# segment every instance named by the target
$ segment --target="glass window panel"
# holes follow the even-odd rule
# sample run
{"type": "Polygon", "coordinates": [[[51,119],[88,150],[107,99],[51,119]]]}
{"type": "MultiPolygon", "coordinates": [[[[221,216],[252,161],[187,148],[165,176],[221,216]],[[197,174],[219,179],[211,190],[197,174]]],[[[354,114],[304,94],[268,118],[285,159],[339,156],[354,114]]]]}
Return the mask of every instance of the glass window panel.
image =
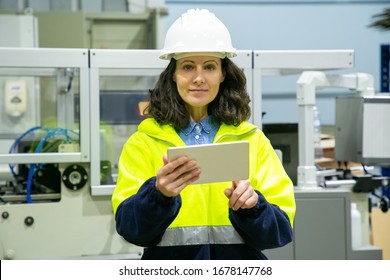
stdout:
{"type": "Polygon", "coordinates": [[[18,163],[0,163],[0,203],[9,203],[55,201],[59,201],[61,186],[60,163],[53,163],[59,156],[49,159],[41,154],[65,152],[80,152],[79,143],[79,96],[80,92],[79,77],[79,68],[45,68],[23,67],[0,67],[0,157],[12,155],[11,160],[18,159],[18,163]],[[68,144],[72,144],[72,150],[63,147],[68,144]],[[27,157],[36,154],[33,158],[27,157]]]}
{"type": "MultiPolygon", "coordinates": [[[[30,141],[39,141],[44,140],[45,135],[48,143],[62,137],[67,141],[78,141],[78,126],[79,111],[75,109],[79,107],[79,78],[78,69],[33,68],[0,68],[0,96],[3,97],[0,108],[0,141],[2,142],[0,154],[8,154],[11,143],[21,140],[25,142],[30,141]]],[[[15,149],[16,153],[32,152],[31,150],[15,149]]],[[[52,152],[59,152],[52,147],[48,150],[42,149],[41,152],[49,151],[52,152]]]]}
{"type": "Polygon", "coordinates": [[[100,91],[100,145],[101,185],[108,185],[116,183],[118,162],[123,145],[132,134],[137,131],[137,128],[140,122],[147,117],[144,112],[149,100],[149,91],[154,85],[161,70],[154,72],[150,69],[147,75],[140,75],[135,74],[140,71],[132,70],[123,70],[101,71],[105,74],[100,77],[99,81],[100,91]]]}

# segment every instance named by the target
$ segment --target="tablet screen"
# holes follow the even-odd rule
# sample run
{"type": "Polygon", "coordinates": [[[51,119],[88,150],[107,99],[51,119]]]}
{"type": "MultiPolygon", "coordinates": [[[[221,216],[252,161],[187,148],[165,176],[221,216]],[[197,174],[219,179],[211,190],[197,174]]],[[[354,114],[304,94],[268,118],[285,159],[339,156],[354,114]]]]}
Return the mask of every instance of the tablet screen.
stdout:
{"type": "Polygon", "coordinates": [[[202,171],[198,180],[193,183],[195,184],[208,183],[223,182],[237,180],[244,180],[249,178],[249,141],[238,141],[236,142],[231,142],[212,144],[195,145],[175,147],[168,148],[167,154],[168,158],[168,162],[181,156],[186,156],[191,159],[195,159],[202,171]]]}

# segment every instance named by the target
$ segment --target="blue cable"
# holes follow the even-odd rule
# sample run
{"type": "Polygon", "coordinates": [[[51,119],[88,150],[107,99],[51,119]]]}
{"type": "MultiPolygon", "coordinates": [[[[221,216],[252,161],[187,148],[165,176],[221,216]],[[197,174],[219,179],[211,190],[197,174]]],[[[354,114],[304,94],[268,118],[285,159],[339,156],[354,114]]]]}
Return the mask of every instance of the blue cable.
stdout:
{"type": "MultiPolygon", "coordinates": [[[[14,141],[14,142],[11,146],[9,152],[10,154],[14,152],[16,148],[24,137],[29,134],[36,130],[40,129],[44,129],[42,128],[44,127],[38,126],[34,127],[29,129],[14,141]]],[[[14,170],[14,164],[9,164],[10,169],[12,174],[13,174],[14,178],[18,177],[17,176],[14,170]]]]}
{"type": "MultiPolygon", "coordinates": [[[[39,126],[32,128],[28,130],[19,137],[15,141],[11,147],[9,153],[13,153],[15,149],[20,142],[25,136],[34,131],[38,129],[46,130],[46,135],[41,139],[36,148],[34,152],[38,153],[42,151],[43,146],[48,139],[53,138],[57,136],[61,136],[65,137],[66,141],[68,142],[72,141],[72,137],[69,136],[68,132],[72,132],[74,134],[79,138],[79,134],[76,132],[71,130],[60,128],[53,128],[51,129],[39,126]]],[[[29,169],[26,188],[26,199],[27,203],[32,203],[31,190],[33,178],[34,175],[38,166],[37,164],[30,164],[29,169]]],[[[14,177],[16,177],[16,173],[14,171],[14,165],[10,164],[9,166],[14,177]]]]}
{"type": "Polygon", "coordinates": [[[31,191],[31,187],[33,179],[33,175],[35,174],[35,166],[34,164],[30,164],[30,168],[29,169],[27,182],[26,191],[26,200],[29,204],[33,202],[32,200],[31,191]]]}

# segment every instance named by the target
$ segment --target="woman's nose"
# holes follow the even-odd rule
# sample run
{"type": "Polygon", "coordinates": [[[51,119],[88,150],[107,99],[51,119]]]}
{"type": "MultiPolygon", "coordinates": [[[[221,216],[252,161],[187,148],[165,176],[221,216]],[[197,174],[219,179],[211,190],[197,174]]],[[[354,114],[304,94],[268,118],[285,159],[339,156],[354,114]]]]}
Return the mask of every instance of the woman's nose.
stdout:
{"type": "Polygon", "coordinates": [[[202,70],[198,70],[196,73],[195,77],[194,78],[194,83],[198,85],[202,84],[203,82],[204,84],[204,79],[202,70]]]}

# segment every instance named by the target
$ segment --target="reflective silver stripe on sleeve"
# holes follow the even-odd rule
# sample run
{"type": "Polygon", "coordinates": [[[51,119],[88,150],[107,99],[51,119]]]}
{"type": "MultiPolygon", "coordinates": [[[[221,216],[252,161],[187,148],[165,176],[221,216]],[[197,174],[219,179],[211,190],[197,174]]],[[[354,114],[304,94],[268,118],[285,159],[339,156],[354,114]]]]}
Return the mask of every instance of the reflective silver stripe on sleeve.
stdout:
{"type": "Polygon", "coordinates": [[[233,226],[221,226],[211,227],[201,226],[199,227],[171,228],[168,228],[163,236],[162,240],[160,242],[157,246],[173,246],[188,245],[211,244],[240,244],[244,243],[243,239],[236,231],[233,226]]]}

